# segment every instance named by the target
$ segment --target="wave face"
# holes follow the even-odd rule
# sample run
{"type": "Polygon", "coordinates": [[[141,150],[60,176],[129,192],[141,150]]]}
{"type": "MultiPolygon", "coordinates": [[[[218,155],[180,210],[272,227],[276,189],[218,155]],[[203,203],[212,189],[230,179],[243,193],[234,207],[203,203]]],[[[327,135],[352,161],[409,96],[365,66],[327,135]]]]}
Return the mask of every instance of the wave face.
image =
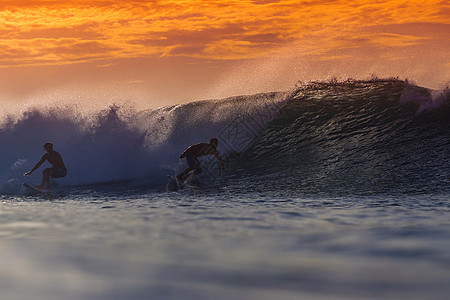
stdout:
{"type": "Polygon", "coordinates": [[[323,193],[336,195],[354,193],[372,194],[397,192],[404,193],[448,193],[450,189],[450,124],[449,89],[434,93],[398,80],[373,80],[368,82],[358,81],[350,81],[339,83],[315,83],[301,87],[282,109],[278,117],[266,127],[262,135],[245,154],[243,167],[253,174],[261,174],[254,179],[255,184],[275,189],[287,189],[304,193],[323,193]]]}
{"type": "MultiPolygon", "coordinates": [[[[84,116],[76,107],[61,107],[43,110],[31,109],[18,116],[11,116],[4,120],[0,130],[0,193],[14,193],[24,180],[23,173],[31,169],[44,153],[40,146],[48,141],[53,142],[56,150],[61,153],[69,170],[67,178],[56,180],[62,185],[82,185],[133,180],[148,187],[166,183],[166,174],[174,174],[185,166],[178,159],[181,152],[189,145],[215,137],[219,137],[219,149],[230,169],[224,177],[213,157],[202,158],[204,180],[227,179],[237,190],[284,191],[296,193],[329,193],[337,195],[348,193],[389,193],[393,192],[446,193],[450,192],[450,126],[449,93],[447,89],[437,93],[396,80],[347,81],[343,82],[319,82],[302,85],[290,92],[269,93],[197,102],[137,112],[131,109],[113,105],[105,110],[84,116]]],[[[42,166],[28,181],[39,183],[42,166]]]]}

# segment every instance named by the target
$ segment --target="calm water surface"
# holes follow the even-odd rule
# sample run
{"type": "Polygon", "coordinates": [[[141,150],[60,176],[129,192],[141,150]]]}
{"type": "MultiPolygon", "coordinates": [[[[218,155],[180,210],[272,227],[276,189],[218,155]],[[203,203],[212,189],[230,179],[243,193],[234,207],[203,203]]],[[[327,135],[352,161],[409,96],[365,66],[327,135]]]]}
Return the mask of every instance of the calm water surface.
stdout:
{"type": "Polygon", "coordinates": [[[100,192],[86,189],[69,191],[49,198],[26,196],[2,196],[0,210],[0,286],[2,299],[318,299],[446,299],[450,292],[450,228],[448,195],[408,195],[349,196],[336,198],[312,196],[290,197],[253,193],[231,194],[225,189],[206,193],[194,192],[169,193],[157,191],[121,192],[100,192]]]}

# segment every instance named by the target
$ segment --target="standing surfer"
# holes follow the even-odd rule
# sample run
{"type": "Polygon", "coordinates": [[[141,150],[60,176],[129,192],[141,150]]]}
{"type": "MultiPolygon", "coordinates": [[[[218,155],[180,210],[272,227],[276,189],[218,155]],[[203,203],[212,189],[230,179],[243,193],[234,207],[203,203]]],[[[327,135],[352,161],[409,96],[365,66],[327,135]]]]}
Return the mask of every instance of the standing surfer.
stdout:
{"type": "Polygon", "coordinates": [[[59,152],[53,150],[53,143],[45,143],[43,147],[47,152],[43,155],[41,159],[30,171],[25,173],[24,175],[30,175],[37,169],[47,160],[53,167],[44,169],[41,184],[35,188],[44,189],[45,187],[50,190],[50,177],[55,178],[61,178],[66,176],[67,170],[61,156],[59,152]]]}
{"type": "Polygon", "coordinates": [[[181,154],[180,159],[186,158],[189,167],[179,174],[176,177],[179,182],[184,182],[184,176],[190,172],[193,171],[191,175],[196,175],[201,173],[202,171],[199,160],[196,158],[209,155],[214,155],[220,164],[223,170],[226,170],[222,159],[217,150],[218,142],[218,138],[211,138],[209,143],[200,143],[193,145],[189,147],[181,154]]]}

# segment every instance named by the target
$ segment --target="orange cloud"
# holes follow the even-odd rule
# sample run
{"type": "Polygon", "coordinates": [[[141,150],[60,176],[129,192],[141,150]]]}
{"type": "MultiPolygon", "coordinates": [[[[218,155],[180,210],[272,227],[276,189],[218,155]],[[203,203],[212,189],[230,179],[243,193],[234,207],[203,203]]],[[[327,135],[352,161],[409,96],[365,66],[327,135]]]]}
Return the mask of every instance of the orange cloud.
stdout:
{"type": "Polygon", "coordinates": [[[411,31],[396,32],[389,26],[415,24],[431,24],[448,35],[449,5],[440,0],[414,2],[393,0],[378,2],[367,1],[325,0],[298,1],[292,0],[266,1],[237,1],[233,0],[215,1],[170,1],[166,0],[152,1],[15,1],[0,2],[0,66],[63,64],[98,61],[98,65],[105,65],[102,61],[125,58],[183,56],[208,59],[243,59],[279,55],[290,45],[294,45],[296,50],[316,56],[320,59],[338,59],[347,55],[331,53],[344,49],[352,49],[362,47],[406,47],[423,43],[428,39],[438,38],[430,32],[418,35],[411,31]]]}

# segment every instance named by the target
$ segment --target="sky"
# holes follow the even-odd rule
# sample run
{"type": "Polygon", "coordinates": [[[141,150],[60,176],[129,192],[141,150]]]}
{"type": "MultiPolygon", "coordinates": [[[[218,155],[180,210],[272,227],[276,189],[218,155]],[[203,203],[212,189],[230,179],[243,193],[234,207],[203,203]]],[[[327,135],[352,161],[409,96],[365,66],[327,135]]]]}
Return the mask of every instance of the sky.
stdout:
{"type": "Polygon", "coordinates": [[[87,102],[102,105],[112,102],[129,102],[141,107],[156,107],[205,99],[214,99],[237,95],[292,89],[298,81],[356,78],[365,79],[373,76],[407,78],[419,85],[431,88],[442,88],[450,79],[450,1],[420,1],[278,0],[240,0],[202,1],[198,0],[112,1],[7,0],[0,2],[0,101],[10,106],[62,102],[87,102]]]}

